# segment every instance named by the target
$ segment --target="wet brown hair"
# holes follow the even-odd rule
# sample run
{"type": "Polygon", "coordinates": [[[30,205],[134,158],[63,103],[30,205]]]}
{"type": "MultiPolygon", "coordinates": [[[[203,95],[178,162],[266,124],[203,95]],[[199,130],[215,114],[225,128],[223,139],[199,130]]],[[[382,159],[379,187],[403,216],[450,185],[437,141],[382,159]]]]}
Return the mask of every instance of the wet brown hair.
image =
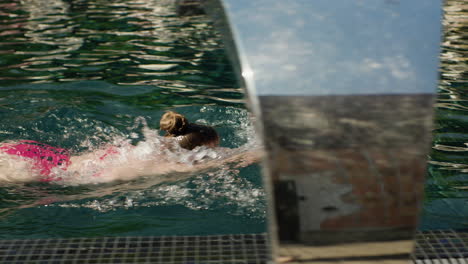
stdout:
{"type": "Polygon", "coordinates": [[[161,117],[160,124],[160,129],[167,131],[168,134],[175,135],[183,135],[189,123],[187,119],[182,115],[178,113],[172,111],[168,111],[161,117]]]}
{"type": "Polygon", "coordinates": [[[219,137],[215,129],[209,126],[202,125],[189,122],[186,117],[178,113],[172,111],[168,111],[161,117],[160,124],[160,129],[167,131],[165,137],[173,137],[184,136],[178,139],[179,145],[183,148],[190,150],[198,146],[202,146],[215,147],[219,144],[219,137]]]}

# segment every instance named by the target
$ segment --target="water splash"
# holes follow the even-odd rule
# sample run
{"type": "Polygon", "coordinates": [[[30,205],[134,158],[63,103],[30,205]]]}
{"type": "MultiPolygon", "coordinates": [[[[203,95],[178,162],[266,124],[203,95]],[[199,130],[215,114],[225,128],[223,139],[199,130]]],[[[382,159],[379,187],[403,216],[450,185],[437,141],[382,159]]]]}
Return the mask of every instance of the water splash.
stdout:
{"type": "MultiPolygon", "coordinates": [[[[237,168],[238,162],[229,160],[234,156],[245,153],[259,145],[250,121],[252,118],[245,109],[227,108],[202,108],[197,113],[189,108],[191,120],[214,126],[221,131],[222,137],[229,139],[231,148],[214,148],[198,147],[191,151],[183,149],[169,139],[160,136],[158,130],[149,127],[147,117],[135,117],[133,122],[122,130],[107,127],[102,123],[84,118],[78,118],[76,126],[86,127],[90,123],[94,125],[92,129],[98,133],[87,133],[87,137],[75,136],[75,140],[79,139],[74,149],[85,149],[80,155],[89,155],[81,165],[79,170],[72,173],[58,169],[54,171],[63,181],[46,184],[45,189],[37,199],[22,202],[23,207],[32,206],[74,208],[85,208],[104,213],[117,210],[131,210],[137,208],[167,206],[183,206],[192,210],[228,210],[230,214],[247,216],[251,218],[263,218],[265,214],[264,192],[260,180],[260,167],[256,165],[241,169],[237,168]],[[202,169],[176,173],[165,171],[159,174],[149,174],[129,181],[124,177],[113,182],[103,184],[97,175],[99,171],[111,169],[124,163],[130,163],[134,160],[147,161],[152,160],[156,156],[164,157],[175,164],[189,168],[202,164],[213,162],[211,166],[202,169]],[[118,153],[101,159],[110,146],[118,153]],[[80,191],[69,192],[70,188],[84,188],[80,191]],[[136,137],[139,141],[133,144],[136,137]],[[252,177],[257,181],[252,183],[252,177]]],[[[11,157],[0,156],[0,160],[11,162],[11,157]]],[[[72,128],[66,138],[73,140],[72,132],[76,132],[72,128]]],[[[28,165],[22,161],[25,165],[23,172],[28,171],[28,165]]],[[[11,166],[18,168],[16,163],[11,166]]]]}
{"type": "Polygon", "coordinates": [[[239,170],[224,169],[208,173],[199,175],[174,183],[166,183],[153,186],[144,190],[139,190],[123,193],[102,199],[96,199],[80,202],[55,203],[47,206],[67,208],[88,208],[103,213],[125,209],[134,209],[140,207],[175,206],[183,206],[193,210],[227,210],[234,215],[241,215],[253,218],[260,218],[264,217],[266,209],[265,194],[263,188],[252,183],[239,175],[239,170]]]}

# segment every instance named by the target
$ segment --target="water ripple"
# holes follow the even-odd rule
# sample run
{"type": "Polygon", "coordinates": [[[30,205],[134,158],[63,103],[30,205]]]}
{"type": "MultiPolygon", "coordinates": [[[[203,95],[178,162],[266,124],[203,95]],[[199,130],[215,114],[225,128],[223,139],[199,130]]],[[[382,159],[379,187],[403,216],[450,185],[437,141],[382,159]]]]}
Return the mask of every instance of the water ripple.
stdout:
{"type": "Polygon", "coordinates": [[[423,228],[466,228],[466,212],[464,212],[462,204],[466,204],[468,180],[468,146],[468,92],[466,88],[468,84],[468,34],[466,30],[468,26],[468,5],[466,1],[454,0],[446,0],[444,7],[444,35],[441,47],[440,81],[438,97],[436,105],[436,115],[433,144],[429,162],[429,174],[426,186],[426,198],[425,213],[422,224],[423,228]]]}
{"type": "Polygon", "coordinates": [[[176,16],[174,0],[100,1],[94,0],[72,1],[24,0],[20,1],[10,0],[1,4],[0,49],[0,86],[9,86],[24,83],[52,83],[91,80],[105,80],[115,84],[132,85],[149,85],[170,91],[183,91],[186,96],[196,96],[204,99],[237,104],[243,97],[243,91],[237,87],[218,87],[227,80],[236,82],[223,48],[219,35],[205,16],[195,16],[188,18],[176,16]],[[212,90],[212,86],[217,86],[217,91],[212,90]]]}

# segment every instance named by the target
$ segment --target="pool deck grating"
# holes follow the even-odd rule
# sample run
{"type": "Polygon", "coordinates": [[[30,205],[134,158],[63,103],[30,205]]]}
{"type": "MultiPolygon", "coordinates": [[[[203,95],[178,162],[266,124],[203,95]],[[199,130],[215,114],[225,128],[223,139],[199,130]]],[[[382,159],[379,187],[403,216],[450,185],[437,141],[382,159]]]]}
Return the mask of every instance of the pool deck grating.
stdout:
{"type": "Polygon", "coordinates": [[[416,236],[416,244],[413,256],[413,260],[415,264],[438,263],[445,263],[468,264],[468,232],[456,232],[452,230],[446,230],[442,231],[427,231],[419,232],[416,236]]]}
{"type": "MultiPolygon", "coordinates": [[[[0,263],[4,264],[35,263],[43,264],[62,263],[72,264],[85,263],[154,263],[177,264],[257,264],[270,263],[270,249],[266,234],[257,234],[222,235],[212,236],[172,236],[150,237],[108,237],[86,238],[51,239],[9,240],[0,240],[0,263]]],[[[299,244],[281,244],[280,249],[280,255],[292,255],[296,259],[288,263],[407,263],[408,256],[402,253],[404,249],[412,245],[411,241],[374,242],[382,244],[382,251],[367,255],[361,254],[357,249],[362,248],[363,253],[368,246],[358,244],[322,247],[299,244]],[[346,247],[351,250],[346,251],[346,247]]],[[[419,231],[415,238],[416,246],[411,258],[414,264],[468,264],[468,232],[456,232],[452,230],[419,231]]]]}
{"type": "Polygon", "coordinates": [[[88,238],[56,239],[12,240],[0,240],[0,263],[4,264],[23,263],[68,263],[72,264],[83,263],[155,263],[180,264],[210,263],[255,264],[266,263],[269,256],[269,250],[265,234],[242,234],[240,235],[198,236],[173,236],[151,237],[110,237],[88,238]]]}

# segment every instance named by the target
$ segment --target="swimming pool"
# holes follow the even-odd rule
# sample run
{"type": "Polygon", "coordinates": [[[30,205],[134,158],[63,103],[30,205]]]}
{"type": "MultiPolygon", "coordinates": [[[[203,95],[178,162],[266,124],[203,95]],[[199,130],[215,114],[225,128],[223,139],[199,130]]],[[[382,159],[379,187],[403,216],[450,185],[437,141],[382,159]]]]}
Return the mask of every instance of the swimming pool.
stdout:
{"type": "MultiPolygon", "coordinates": [[[[205,16],[177,17],[173,1],[60,1],[30,0],[18,1],[10,0],[1,4],[0,87],[0,140],[32,139],[71,149],[75,154],[94,149],[105,143],[125,139],[133,143],[144,142],[142,120],[147,121],[150,131],[155,131],[160,116],[167,108],[175,109],[187,115],[190,119],[215,126],[223,138],[222,147],[237,148],[256,141],[250,121],[250,117],[243,104],[243,94],[224,53],[218,34],[205,16]]],[[[253,165],[239,170],[229,167],[194,175],[166,175],[163,181],[141,179],[130,182],[95,185],[62,185],[41,183],[1,186],[0,191],[1,238],[68,237],[79,236],[126,235],[195,235],[229,233],[257,233],[266,231],[265,204],[259,165],[253,165]]],[[[456,38],[443,46],[442,82],[439,91],[433,149],[431,154],[421,229],[466,228],[466,159],[464,154],[466,146],[465,104],[466,66],[463,60],[465,40],[456,38]]],[[[463,35],[462,27],[455,27],[447,36],[463,35]]]]}
{"type": "Polygon", "coordinates": [[[467,199],[468,195],[467,188],[467,165],[468,161],[467,150],[468,131],[467,118],[467,98],[466,87],[468,83],[467,74],[466,47],[467,43],[466,34],[466,17],[468,10],[464,5],[464,1],[453,0],[446,2],[444,9],[445,13],[445,27],[441,53],[440,81],[437,100],[435,106],[435,119],[433,135],[433,142],[429,158],[428,173],[426,184],[426,200],[424,204],[420,228],[425,230],[436,229],[468,229],[467,217],[468,213],[467,199]]]}
{"type": "MultiPolygon", "coordinates": [[[[243,94],[228,62],[218,34],[205,16],[179,17],[176,13],[174,1],[83,1],[9,0],[0,4],[2,24],[0,43],[0,116],[0,141],[28,139],[70,149],[74,153],[81,153],[98,148],[104,144],[117,142],[146,143],[145,130],[156,134],[160,117],[168,108],[186,115],[190,120],[214,126],[222,137],[221,146],[231,148],[247,147],[257,142],[251,123],[252,118],[244,107],[243,94]]],[[[0,187],[0,239],[134,235],[192,235],[258,233],[266,231],[266,208],[259,164],[254,164],[241,169],[227,165],[201,172],[182,175],[169,174],[104,184],[43,183],[5,184],[0,187]]]]}

